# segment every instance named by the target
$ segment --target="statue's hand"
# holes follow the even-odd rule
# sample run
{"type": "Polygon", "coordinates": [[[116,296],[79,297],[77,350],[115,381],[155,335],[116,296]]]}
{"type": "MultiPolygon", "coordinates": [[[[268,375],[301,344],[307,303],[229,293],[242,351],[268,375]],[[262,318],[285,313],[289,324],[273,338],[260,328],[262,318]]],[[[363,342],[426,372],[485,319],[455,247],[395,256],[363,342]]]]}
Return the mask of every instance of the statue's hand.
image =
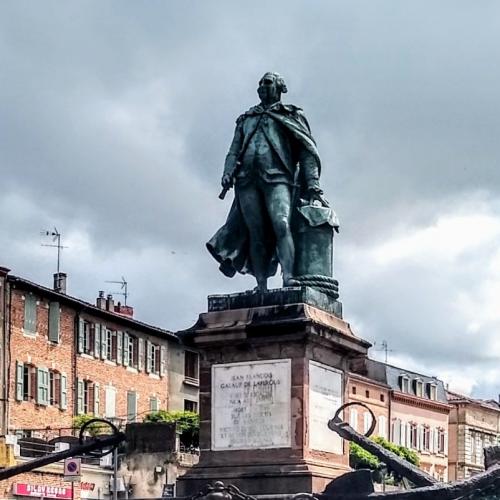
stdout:
{"type": "Polygon", "coordinates": [[[227,173],[223,175],[221,182],[222,187],[225,189],[230,189],[233,185],[233,180],[232,175],[231,175],[227,173]]]}
{"type": "Polygon", "coordinates": [[[323,197],[323,194],[321,190],[310,190],[309,193],[309,203],[311,206],[324,207],[328,207],[330,206],[328,201],[323,197]]]}

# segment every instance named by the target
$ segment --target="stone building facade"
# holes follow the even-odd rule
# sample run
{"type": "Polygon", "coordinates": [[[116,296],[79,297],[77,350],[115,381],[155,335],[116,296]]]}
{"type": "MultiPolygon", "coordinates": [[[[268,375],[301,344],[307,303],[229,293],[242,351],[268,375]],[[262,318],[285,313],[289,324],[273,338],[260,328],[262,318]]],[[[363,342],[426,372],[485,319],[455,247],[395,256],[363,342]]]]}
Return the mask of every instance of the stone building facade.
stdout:
{"type": "MultiPolygon", "coordinates": [[[[194,350],[185,348],[173,332],[135,320],[132,307],[115,304],[113,297],[100,293],[95,305],[65,294],[65,275],[55,276],[54,290],[10,274],[7,268],[0,268],[0,354],[2,384],[4,392],[0,407],[1,435],[17,436],[17,439],[45,439],[55,443],[60,435],[71,435],[75,417],[79,415],[92,415],[120,423],[142,421],[146,414],[158,410],[198,410],[198,355],[194,350]]],[[[17,481],[30,484],[32,474],[25,480],[20,476],[5,486],[13,492],[17,481]]],[[[82,497],[93,498],[92,491],[86,490],[82,497]]]]}
{"type": "MultiPolygon", "coordinates": [[[[381,411],[380,401],[375,406],[374,401],[361,395],[349,396],[363,402],[385,421],[384,417],[387,413],[387,435],[393,443],[404,446],[417,452],[419,456],[421,468],[441,481],[448,481],[448,455],[449,415],[451,407],[448,403],[443,382],[438,379],[369,359],[355,361],[352,367],[352,372],[362,376],[364,380],[377,381],[380,395],[388,394],[388,410],[381,411]]],[[[369,428],[368,417],[364,415],[362,421],[358,421],[358,425],[363,425],[358,430],[369,428]]],[[[370,390],[367,384],[363,389],[366,396],[370,390]]]]}
{"type": "Polygon", "coordinates": [[[467,479],[480,472],[484,471],[484,447],[500,444],[500,404],[495,401],[486,401],[474,399],[463,395],[448,391],[448,400],[452,408],[450,415],[449,473],[450,480],[460,480],[467,479]]]}

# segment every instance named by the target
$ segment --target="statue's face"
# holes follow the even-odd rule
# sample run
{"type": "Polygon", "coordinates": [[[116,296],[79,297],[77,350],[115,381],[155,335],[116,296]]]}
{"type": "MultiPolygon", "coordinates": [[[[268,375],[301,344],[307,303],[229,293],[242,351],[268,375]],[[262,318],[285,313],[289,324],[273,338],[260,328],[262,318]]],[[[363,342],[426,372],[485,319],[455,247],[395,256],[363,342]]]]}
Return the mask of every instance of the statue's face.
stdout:
{"type": "Polygon", "coordinates": [[[280,100],[281,93],[278,86],[277,81],[275,76],[271,74],[265,74],[259,82],[258,93],[259,97],[263,104],[271,104],[280,100]]]}

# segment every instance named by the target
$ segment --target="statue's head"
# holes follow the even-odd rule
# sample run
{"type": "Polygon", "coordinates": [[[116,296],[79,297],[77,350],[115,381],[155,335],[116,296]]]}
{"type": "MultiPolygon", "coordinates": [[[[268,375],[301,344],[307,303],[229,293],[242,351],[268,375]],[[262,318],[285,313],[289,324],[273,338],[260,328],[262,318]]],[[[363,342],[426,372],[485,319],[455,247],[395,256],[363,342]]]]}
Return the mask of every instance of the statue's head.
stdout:
{"type": "Polygon", "coordinates": [[[280,100],[281,94],[287,92],[287,88],[284,80],[278,73],[272,72],[266,72],[259,82],[258,94],[263,104],[271,104],[280,100]]]}

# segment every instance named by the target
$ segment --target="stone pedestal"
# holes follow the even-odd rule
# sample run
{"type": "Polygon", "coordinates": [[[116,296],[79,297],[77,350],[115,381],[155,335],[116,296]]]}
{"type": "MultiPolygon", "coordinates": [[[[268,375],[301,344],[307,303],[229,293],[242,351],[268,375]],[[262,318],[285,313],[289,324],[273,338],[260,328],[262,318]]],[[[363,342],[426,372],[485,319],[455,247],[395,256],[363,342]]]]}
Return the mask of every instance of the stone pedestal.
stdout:
{"type": "Polygon", "coordinates": [[[322,491],[331,480],[349,469],[347,447],[338,436],[327,428],[327,422],[346,398],[345,373],[352,358],[366,355],[369,343],[355,336],[346,322],[340,318],[341,304],[328,304],[331,299],[319,297],[318,293],[304,287],[272,291],[264,295],[251,293],[209,297],[209,312],[201,314],[197,323],[190,329],[182,333],[185,342],[200,349],[200,412],[201,416],[200,445],[201,451],[200,462],[178,481],[177,494],[181,496],[194,494],[207,484],[218,480],[237,486],[249,495],[282,494],[322,491]]]}

